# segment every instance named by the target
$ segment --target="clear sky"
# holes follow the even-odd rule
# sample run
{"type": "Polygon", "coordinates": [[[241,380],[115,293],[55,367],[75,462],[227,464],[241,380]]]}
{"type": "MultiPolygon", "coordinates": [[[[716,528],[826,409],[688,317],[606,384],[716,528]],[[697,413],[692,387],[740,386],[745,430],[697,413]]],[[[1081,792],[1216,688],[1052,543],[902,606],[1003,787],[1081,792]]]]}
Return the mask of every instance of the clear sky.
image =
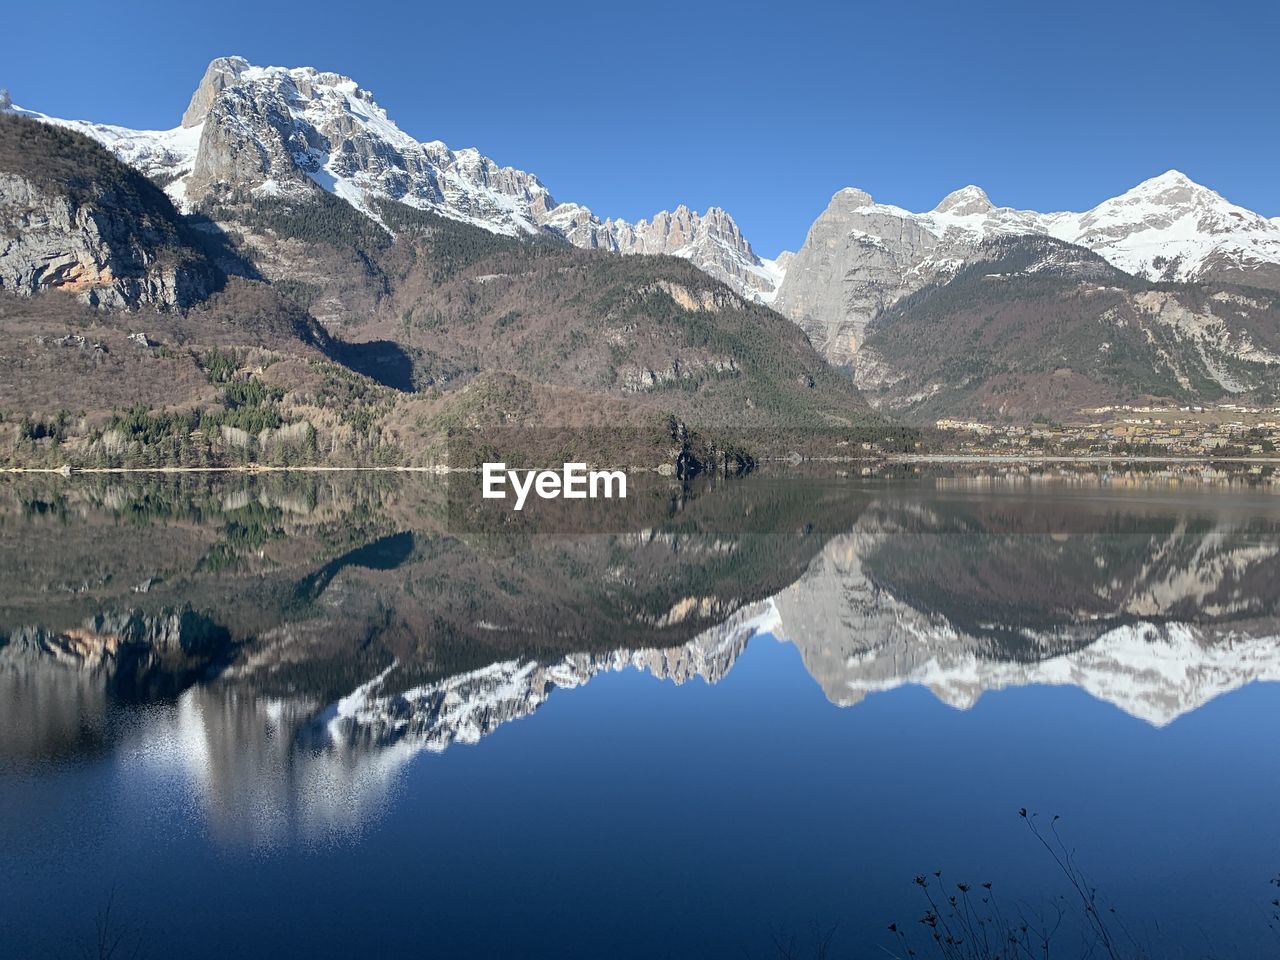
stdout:
{"type": "Polygon", "coordinates": [[[1280,5],[1266,0],[1212,2],[959,2],[668,2],[507,3],[502,0],[394,3],[377,0],[168,2],[10,3],[0,14],[0,82],[20,105],[58,115],[150,128],[175,126],[209,59],[234,52],[258,64],[309,65],[353,76],[409,134],[480,151],[538,175],[559,199],[584,203],[601,215],[635,219],[679,203],[727,208],[762,255],[795,248],[834,192],[849,185],[910,209],[930,209],[947,192],[972,182],[983,186],[997,204],[1039,209],[1083,209],[1172,167],[1267,216],[1280,216],[1280,5]]]}

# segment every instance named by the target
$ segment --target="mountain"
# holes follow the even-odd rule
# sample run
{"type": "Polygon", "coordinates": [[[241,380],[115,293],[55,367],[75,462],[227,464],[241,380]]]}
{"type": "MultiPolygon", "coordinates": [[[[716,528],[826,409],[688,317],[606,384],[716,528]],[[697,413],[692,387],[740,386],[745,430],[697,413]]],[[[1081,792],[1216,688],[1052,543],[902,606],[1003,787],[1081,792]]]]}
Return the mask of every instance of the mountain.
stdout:
{"type": "MultiPolygon", "coordinates": [[[[1263,633],[1213,640],[1194,628],[1148,624],[1110,629],[1082,649],[1025,662],[985,656],[970,640],[872,590],[871,602],[878,610],[867,623],[858,607],[860,576],[845,565],[832,572],[848,544],[841,541],[819,559],[804,581],[808,587],[751,605],[678,647],[629,649],[549,660],[509,660],[398,693],[388,688],[399,667],[382,672],[324,708],[291,698],[254,696],[235,685],[198,686],[186,691],[175,710],[177,730],[162,724],[134,733],[144,742],[126,744],[140,755],[162,752],[151,744],[178,741],[189,747],[180,753],[217,828],[265,844],[282,828],[318,833],[361,823],[384,803],[404,767],[416,756],[477,742],[506,725],[533,715],[553,694],[570,692],[605,674],[629,668],[679,685],[697,679],[713,685],[726,677],[751,646],[768,633],[794,645],[830,703],[851,708],[870,695],[920,685],[957,710],[971,709],[984,693],[1032,685],[1073,686],[1152,726],[1164,727],[1218,697],[1253,682],[1280,682],[1276,635],[1263,633]],[[263,807],[290,812],[280,819],[262,818],[263,807]],[[821,605],[802,614],[799,605],[817,598],[821,605]],[[886,632],[859,636],[857,626],[886,632]]],[[[46,711],[9,750],[35,759],[90,736],[85,719],[111,715],[94,684],[82,680],[83,693],[62,676],[46,711]],[[79,729],[59,720],[66,715],[79,721],[79,729]],[[62,706],[78,694],[75,709],[62,706]]],[[[28,664],[21,681],[34,684],[44,679],[28,664]]]]}
{"type": "Polygon", "coordinates": [[[680,204],[673,213],[661,212],[650,221],[642,220],[633,225],[620,221],[607,221],[605,230],[612,241],[604,244],[579,243],[573,234],[566,235],[570,241],[583,246],[600,246],[622,254],[669,254],[687,259],[712,276],[725,282],[745,296],[766,303],[772,302],[785,270],[778,262],[757,257],[730,214],[713,206],[702,216],[680,204]]]}
{"type": "Polygon", "coordinates": [[[822,524],[848,525],[860,503],[843,491],[798,490],[794,485],[740,484],[726,497],[716,485],[655,478],[657,485],[632,491],[640,513],[624,532],[578,537],[458,535],[450,530],[447,478],[348,472],[239,476],[155,474],[122,484],[103,476],[17,478],[0,487],[0,523],[14,535],[0,538],[0,565],[15,572],[0,603],[0,744],[20,746],[24,731],[46,731],[27,744],[36,751],[61,740],[71,752],[97,748],[112,731],[92,722],[114,703],[151,702],[215,680],[236,700],[251,705],[282,704],[325,737],[348,731],[354,747],[464,743],[537,708],[554,689],[575,686],[602,672],[638,666],[676,681],[725,671],[757,626],[754,607],[800,575],[820,548],[822,524]],[[726,537],[745,518],[756,533],[726,537]],[[77,726],[77,703],[89,719],[77,726]]]}
{"type": "Polygon", "coordinates": [[[1042,213],[996,207],[980,187],[964,186],[924,214],[877,202],[860,189],[842,189],[812,226],[800,251],[771,260],[758,256],[728,213],[714,206],[701,215],[682,205],[635,223],[601,218],[581,204],[557,201],[535,175],[497,163],[473,149],[454,150],[439,141],[418,141],[400,129],[353,79],[312,68],[258,67],[235,55],[211,61],[178,126],[167,131],[142,131],[85,121],[57,119],[6,104],[1,107],[84,132],[165,187],[180,208],[190,210],[232,198],[302,197],[316,184],[380,222],[377,202],[389,199],[509,236],[551,233],[578,247],[627,254],[668,254],[688,259],[744,296],[772,304],[803,327],[818,348],[836,364],[848,363],[860,345],[867,321],[910,292],[949,276],[978,244],[997,236],[1040,234],[1084,246],[1130,274],[1146,279],[1186,282],[1209,280],[1280,290],[1280,217],[1269,220],[1234,204],[1176,171],[1169,171],[1083,213],[1042,213]]]}
{"type": "Polygon", "coordinates": [[[680,685],[696,677],[713,684],[727,674],[754,635],[774,629],[777,620],[770,603],[752,604],[681,646],[571,655],[550,663],[519,659],[491,664],[485,668],[397,692],[391,679],[398,665],[394,665],[337,702],[322,731],[313,731],[324,746],[382,748],[402,743],[412,751],[441,752],[454,743],[476,743],[502,725],[535,713],[555,690],[567,690],[582,686],[602,674],[633,668],[680,685]]]}
{"type": "Polygon", "coordinates": [[[186,307],[209,296],[219,284],[218,272],[202,248],[202,241],[174,208],[168,197],[148,178],[80,134],[40,124],[0,111],[0,253],[0,288],[30,293],[49,286],[77,292],[92,305],[186,307]]]}
{"type": "Polygon", "coordinates": [[[392,200],[506,235],[533,235],[548,231],[579,247],[622,253],[662,253],[687,258],[746,297],[768,302],[782,276],[774,264],[757,256],[729,214],[715,207],[700,215],[683,206],[636,223],[600,218],[580,204],[558,202],[535,175],[499,165],[474,149],[453,150],[438,141],[419,142],[398,128],[367,92],[348,77],[311,68],[258,67],[237,56],[211,61],[177,128],[165,131],[139,131],[82,121],[68,121],[10,107],[22,113],[93,136],[122,158],[162,184],[178,204],[189,210],[236,193],[253,197],[306,196],[305,189],[316,183],[381,223],[376,201],[392,200]]]}
{"type": "Polygon", "coordinates": [[[888,306],[866,325],[861,349],[852,357],[856,381],[874,405],[926,421],[953,415],[1024,420],[1104,405],[1162,397],[1181,403],[1206,403],[1241,397],[1272,403],[1280,398],[1280,294],[1264,290],[1150,282],[1125,273],[1091,251],[1046,236],[1002,236],[979,243],[947,281],[936,281],[888,306]]]}
{"type": "Polygon", "coordinates": [[[862,345],[867,323],[907,295],[928,285],[949,279],[983,242],[1003,236],[1043,235],[1091,249],[1117,268],[1145,280],[1187,282],[1216,281],[1280,291],[1280,225],[1229,201],[1173,170],[1083,213],[1040,213],[995,206],[982,189],[971,185],[948,195],[932,212],[916,213],[873,201],[868,193],[850,188],[837,193],[809,230],[805,243],[789,262],[774,302],[775,308],[799,323],[833,363],[848,364],[862,345]]]}
{"type": "MultiPolygon", "coordinates": [[[[28,465],[204,465],[227,462],[437,464],[448,456],[447,438],[463,428],[548,427],[597,429],[588,455],[653,466],[732,431],[746,450],[746,431],[811,432],[814,424],[854,431],[885,426],[844,376],[829,368],[794,324],[710,277],[686,259],[658,255],[626,257],[575,247],[549,234],[509,236],[382,197],[363,195],[372,217],[305,177],[266,193],[216,188],[204,202],[207,212],[182,215],[156,185],[81,133],[10,112],[0,116],[6,134],[0,162],[0,247],[0,407],[11,463],[28,465]],[[149,312],[90,309],[99,306],[179,308],[149,312]]],[[[212,161],[201,152],[187,181],[172,181],[186,192],[212,161]]],[[[218,142],[207,114],[201,143],[218,142]]],[[[214,109],[239,88],[227,87],[214,99],[214,109]]]]}
{"type": "MultiPolygon", "coordinates": [[[[761,260],[728,214],[715,207],[701,214],[682,206],[635,223],[600,218],[580,204],[558,202],[536,176],[436,141],[420,142],[402,131],[355,80],[310,68],[259,67],[229,56],[211,62],[177,128],[150,132],[47,117],[3,103],[3,111],[90,136],[166,192],[186,229],[183,242],[224,274],[265,281],[323,328],[332,358],[399,391],[445,390],[447,400],[415,422],[456,423],[519,395],[519,423],[577,406],[584,394],[624,394],[628,405],[693,410],[671,388],[699,390],[697,411],[722,423],[762,424],[760,399],[792,425],[810,408],[819,426],[846,425],[866,416],[842,407],[853,394],[814,365],[758,301],[795,322],[822,358],[849,371],[883,409],[925,418],[954,413],[1003,417],[1060,416],[1086,405],[1153,399],[1202,403],[1228,398],[1273,399],[1279,358],[1273,292],[1280,292],[1280,226],[1171,171],[1083,213],[1042,213],[999,207],[976,185],[954,191],[928,213],[912,213],[850,188],[836,193],[797,253],[761,260]],[[590,311],[651,298],[656,290],[701,320],[657,337],[601,320],[590,311]],[[689,273],[653,263],[664,255],[684,260],[730,288],[732,299],[711,291],[689,273]],[[627,269],[555,251],[557,247],[593,254],[643,254],[627,269]],[[748,326],[768,328],[749,363],[740,362],[748,326]],[[829,402],[791,389],[812,383],[845,399],[829,402]],[[1000,267],[1008,257],[1040,263],[1000,267]],[[566,308],[572,321],[558,326],[553,318],[566,308]],[[1096,255],[1088,266],[1070,247],[1096,255]]],[[[151,251],[116,255],[108,273],[97,236],[57,248],[26,223],[20,239],[35,251],[6,250],[9,288],[116,286],[113,303],[191,306],[222,281],[179,274],[141,282],[151,251]]],[[[41,222],[58,231],[67,217],[45,214],[41,222]]],[[[14,193],[8,220],[28,201],[14,193]]]]}
{"type": "Polygon", "coordinates": [[[1230,202],[1172,169],[1082,214],[1053,214],[1044,218],[1050,235],[1087,247],[1125,271],[1150,280],[1187,281],[1216,280],[1280,291],[1280,230],[1275,222],[1230,202]]]}

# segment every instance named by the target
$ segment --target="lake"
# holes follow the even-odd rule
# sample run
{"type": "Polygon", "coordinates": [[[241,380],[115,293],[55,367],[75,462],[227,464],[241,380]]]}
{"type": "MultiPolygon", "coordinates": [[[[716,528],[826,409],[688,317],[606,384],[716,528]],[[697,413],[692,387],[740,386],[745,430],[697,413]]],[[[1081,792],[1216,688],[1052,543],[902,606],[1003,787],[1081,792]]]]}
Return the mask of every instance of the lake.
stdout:
{"type": "Polygon", "coordinates": [[[1038,472],[995,466],[988,475],[761,475],[688,487],[657,479],[597,532],[460,522],[441,478],[374,475],[5,477],[0,483],[0,948],[5,957],[94,956],[100,929],[123,957],[768,957],[901,955],[893,922],[929,957],[928,897],[971,899],[977,913],[1056,927],[1051,956],[1079,957],[1098,944],[1071,878],[1097,889],[1099,915],[1130,957],[1130,936],[1159,957],[1261,957],[1277,951],[1272,881],[1280,872],[1280,485],[1261,471],[1038,472]]]}

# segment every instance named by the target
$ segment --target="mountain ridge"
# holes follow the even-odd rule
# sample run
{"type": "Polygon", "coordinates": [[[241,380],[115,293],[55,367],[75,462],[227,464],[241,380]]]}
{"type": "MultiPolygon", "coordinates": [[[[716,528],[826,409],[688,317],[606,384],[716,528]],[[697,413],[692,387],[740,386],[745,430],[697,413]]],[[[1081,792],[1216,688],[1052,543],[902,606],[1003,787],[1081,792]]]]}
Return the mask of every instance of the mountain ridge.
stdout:
{"type": "MultiPolygon", "coordinates": [[[[944,401],[958,403],[954,412],[1017,417],[1062,413],[1079,401],[1105,403],[1152,398],[1201,402],[1233,395],[1269,400],[1277,364],[1273,295],[1253,296],[1235,287],[1280,291],[1280,223],[1237,206],[1172,169],[1082,213],[1044,213],[998,206],[974,183],[950,192],[930,211],[915,214],[851,187],[838,190],[797,253],[762,260],[728,212],[714,205],[701,214],[682,204],[637,222],[600,218],[581,204],[558,202],[537,176],[493,161],[473,148],[455,150],[438,140],[419,141],[399,128],[355,79],[310,67],[259,67],[238,56],[210,62],[176,129],[152,132],[53,118],[2,102],[4,111],[83,133],[161,186],[177,206],[232,237],[257,270],[336,335],[440,341],[409,322],[437,284],[419,274],[400,297],[407,262],[384,260],[385,250],[418,214],[438,216],[492,234],[609,253],[677,257],[723,283],[744,300],[765,304],[798,326],[819,354],[900,415],[930,414],[944,401]],[[1015,292],[1031,294],[1030,308],[967,269],[991,259],[989,244],[1021,238],[1075,246],[1140,284],[1182,284],[1179,290],[1141,290],[1123,278],[1113,282],[1060,251],[1019,276],[1015,292]],[[990,292],[1005,313],[999,325],[1016,339],[958,372],[947,353],[957,336],[987,338],[990,316],[955,309],[990,292]],[[1068,338],[1045,344],[1046,331],[1060,326],[1064,308],[1073,319],[1068,338]],[[1124,304],[1105,302],[1091,284],[1123,292],[1124,304]],[[1205,301],[1190,284],[1230,284],[1205,301]],[[1143,364],[1113,362],[1121,340],[1143,364]],[[1057,266],[1075,287],[1047,283],[1057,266]],[[919,334],[930,318],[946,320],[922,341],[919,334]],[[389,303],[396,299],[399,326],[388,322],[389,303]],[[939,292],[947,283],[968,283],[966,290],[939,292]],[[1028,291],[1032,271],[1041,288],[1028,291]],[[917,343],[922,353],[899,349],[917,343]]],[[[687,362],[608,365],[625,381],[653,388],[678,379],[687,362]]],[[[456,377],[475,362],[443,358],[452,345],[432,341],[428,384],[456,377]]],[[[731,359],[717,354],[693,361],[733,374],[731,359]]],[[[434,318],[446,305],[430,303],[434,318]]]]}
{"type": "Polygon", "coordinates": [[[729,214],[714,205],[701,215],[682,204],[636,222],[600,218],[582,204],[557,202],[536,175],[494,162],[474,148],[452,149],[439,140],[418,141],[400,129],[364,89],[348,76],[309,67],[257,67],[241,57],[220,57],[210,63],[177,127],[163,131],[142,131],[85,121],[65,120],[10,105],[7,109],[85,133],[163,184],[175,202],[187,209],[230,185],[249,186],[258,196],[296,195],[308,178],[379,222],[375,200],[389,199],[511,236],[549,231],[578,247],[621,253],[665,253],[688,259],[744,295],[768,303],[782,278],[773,262],[757,256],[729,214]]]}
{"type": "Polygon", "coordinates": [[[520,240],[381,198],[375,210],[396,236],[308,179],[301,197],[232,198],[209,215],[180,217],[158,186],[87,136],[18,115],[4,114],[0,170],[0,408],[11,466],[202,465],[253,462],[437,466],[461,451],[447,439],[462,430],[525,427],[595,429],[580,438],[583,456],[633,464],[702,463],[716,450],[762,453],[757,444],[796,444],[819,425],[855,434],[899,429],[871,411],[847,378],[828,367],[798,327],[764,306],[740,296],[686,259],[668,256],[620,257],[542,239],[520,240]],[[197,290],[187,276],[209,281],[197,290]]]}
{"type": "Polygon", "coordinates": [[[771,304],[804,327],[836,363],[848,362],[870,317],[906,292],[944,276],[976,241],[1016,233],[1043,234],[1087,247],[1130,274],[1148,279],[1187,281],[1218,279],[1280,289],[1280,216],[1269,219],[1235,204],[1176,170],[1166,171],[1082,212],[1041,212],[996,206],[982,187],[971,184],[949,193],[930,211],[915,214],[851,186],[838,191],[810,228],[804,246],[771,259],[758,255],[729,213],[714,204],[700,214],[681,203],[637,222],[601,217],[580,203],[557,201],[537,175],[495,162],[474,148],[452,149],[439,140],[418,140],[401,130],[366,90],[344,74],[307,67],[255,66],[241,56],[211,60],[176,128],[156,132],[53,117],[5,104],[0,106],[89,134],[163,185],[179,205],[188,204],[219,183],[235,179],[269,195],[309,178],[378,220],[372,200],[382,196],[512,236],[549,231],[576,246],[625,254],[666,253],[688,259],[744,296],[771,304]],[[859,288],[861,278],[813,257],[812,241],[832,242],[820,229],[825,220],[847,218],[862,215],[845,240],[887,243],[894,248],[896,285],[868,281],[866,295],[838,305],[814,294],[814,273],[839,272],[826,283],[859,288]],[[205,138],[211,127],[222,134],[205,138]]]}
{"type": "Polygon", "coordinates": [[[1277,223],[1238,206],[1173,169],[1082,212],[1045,213],[995,206],[981,188],[971,185],[948,194],[932,211],[917,213],[876,200],[856,187],[839,190],[811,227],[803,245],[789,261],[774,307],[800,324],[832,363],[849,363],[862,345],[868,323],[911,292],[948,279],[989,239],[1022,235],[1049,237],[1089,249],[1128,274],[1145,280],[1183,282],[1224,281],[1280,291],[1280,232],[1277,223]]]}
{"type": "Polygon", "coordinates": [[[948,280],[934,282],[905,295],[868,322],[862,347],[853,357],[854,380],[873,403],[915,418],[931,419],[960,413],[987,417],[1024,419],[1061,416],[1089,407],[1163,397],[1178,403],[1209,402],[1247,396],[1268,404],[1280,397],[1280,295],[1266,291],[1247,292],[1229,287],[1156,282],[1129,275],[1089,249],[1042,235],[1008,235],[982,241],[948,280]]]}

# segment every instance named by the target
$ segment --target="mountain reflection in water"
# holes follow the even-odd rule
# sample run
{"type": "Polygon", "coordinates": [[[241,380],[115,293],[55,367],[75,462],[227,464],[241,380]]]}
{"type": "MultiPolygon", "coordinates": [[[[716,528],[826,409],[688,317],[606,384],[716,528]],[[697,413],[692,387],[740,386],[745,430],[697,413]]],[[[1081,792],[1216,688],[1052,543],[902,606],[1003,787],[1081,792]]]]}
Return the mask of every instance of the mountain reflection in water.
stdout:
{"type": "Polygon", "coordinates": [[[1217,696],[1257,680],[1280,681],[1280,497],[1269,487],[1210,488],[1085,480],[982,485],[936,480],[749,479],[714,488],[668,490],[633,530],[582,536],[450,533],[440,481],[377,477],[11,482],[0,487],[0,639],[0,768],[24,769],[114,753],[171,766],[191,783],[219,832],[260,844],[287,835],[358,827],[385,803],[401,769],[414,755],[477,742],[504,724],[532,714],[554,693],[630,667],[673,682],[721,680],[761,633],[793,645],[829,701],[848,707],[875,693],[915,683],[962,710],[988,691],[1031,685],[1073,685],[1151,725],[1165,726],[1217,696]]]}

